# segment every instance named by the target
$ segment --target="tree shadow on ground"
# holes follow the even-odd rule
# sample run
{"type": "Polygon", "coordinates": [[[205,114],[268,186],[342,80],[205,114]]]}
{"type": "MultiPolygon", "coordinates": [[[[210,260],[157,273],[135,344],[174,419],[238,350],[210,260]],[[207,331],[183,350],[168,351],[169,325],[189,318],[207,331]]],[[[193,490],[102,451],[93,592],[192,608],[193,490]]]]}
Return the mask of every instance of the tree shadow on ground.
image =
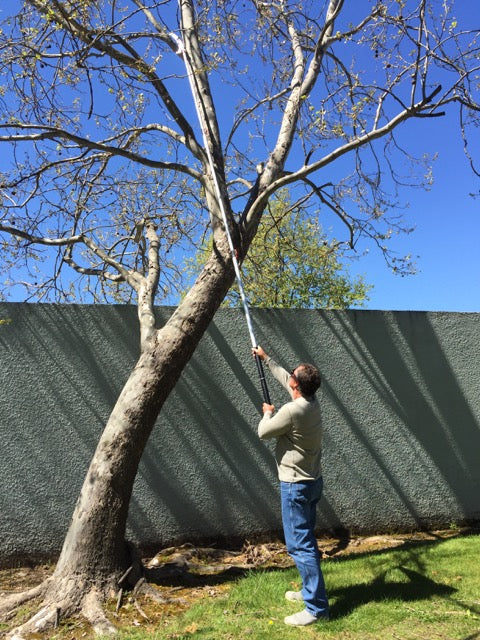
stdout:
{"type": "Polygon", "coordinates": [[[333,603],[331,607],[331,618],[338,618],[344,617],[358,607],[373,602],[379,602],[387,600],[399,600],[403,602],[410,602],[428,599],[434,596],[451,597],[457,590],[450,586],[438,583],[422,574],[421,572],[400,565],[396,567],[390,567],[378,575],[368,584],[360,584],[343,588],[330,590],[329,595],[333,603]],[[389,579],[387,575],[399,570],[409,580],[406,582],[400,582],[389,579]]]}
{"type": "MultiPolygon", "coordinates": [[[[345,618],[358,608],[369,604],[395,601],[407,605],[416,602],[428,602],[435,598],[451,602],[456,608],[463,609],[469,614],[480,615],[480,608],[467,603],[458,596],[458,588],[432,579],[430,569],[425,565],[424,552],[426,547],[434,547],[444,542],[445,538],[439,535],[433,540],[406,540],[397,547],[358,551],[358,545],[353,553],[349,552],[348,536],[338,540],[337,544],[332,540],[329,556],[335,555],[333,562],[337,564],[352,560],[363,560],[373,572],[369,582],[328,589],[331,606],[330,611],[332,619],[345,618]],[[385,556],[384,561],[377,565],[379,556],[385,556]]],[[[290,583],[286,573],[292,571],[293,564],[285,553],[280,553],[280,544],[275,544],[276,563],[272,564],[272,554],[269,562],[263,562],[260,556],[258,565],[245,566],[245,556],[237,556],[239,564],[225,564],[226,557],[219,557],[218,563],[213,556],[203,557],[203,551],[225,553],[215,549],[187,548],[187,552],[195,551],[194,555],[186,558],[178,555],[160,567],[149,569],[146,579],[160,587],[189,589],[214,588],[230,584],[255,572],[285,572],[285,584],[290,583]],[[197,563],[198,558],[204,563],[201,567],[197,563]],[[199,568],[202,573],[196,573],[199,568]]],[[[480,640],[480,633],[474,634],[462,640],[480,640]]],[[[478,536],[476,527],[471,533],[478,536]]]]}
{"type": "MultiPolygon", "coordinates": [[[[421,554],[426,547],[434,547],[445,542],[446,538],[440,536],[433,540],[407,540],[402,544],[393,548],[380,548],[375,550],[352,554],[347,553],[335,558],[335,562],[342,562],[358,558],[367,559],[391,553],[391,560],[385,570],[379,570],[377,575],[367,584],[363,583],[342,588],[327,590],[331,604],[331,618],[340,618],[349,614],[355,609],[372,602],[381,602],[387,600],[398,600],[404,602],[411,602],[428,599],[436,596],[450,599],[459,607],[468,610],[476,615],[480,615],[480,607],[467,605],[453,596],[459,591],[451,586],[434,580],[426,575],[428,571],[421,554]]],[[[478,527],[465,529],[463,537],[471,535],[478,535],[478,527]]]]}
{"type": "MultiPolygon", "coordinates": [[[[331,603],[330,612],[332,620],[348,616],[357,608],[370,603],[397,600],[405,603],[431,599],[433,596],[451,598],[458,591],[454,587],[436,582],[417,570],[399,564],[389,566],[386,570],[382,571],[367,584],[361,583],[357,585],[328,590],[331,603]],[[399,581],[399,572],[405,577],[407,581],[399,581]]],[[[145,576],[149,582],[161,586],[190,588],[213,587],[235,581],[255,571],[270,573],[276,571],[286,572],[293,566],[266,566],[261,564],[256,567],[230,566],[215,572],[212,564],[210,573],[197,573],[186,566],[180,566],[170,563],[156,569],[148,569],[145,576]]],[[[370,558],[380,552],[357,554],[370,558]]],[[[342,560],[351,557],[346,555],[342,560]]],[[[472,640],[477,636],[472,636],[472,640]]]]}

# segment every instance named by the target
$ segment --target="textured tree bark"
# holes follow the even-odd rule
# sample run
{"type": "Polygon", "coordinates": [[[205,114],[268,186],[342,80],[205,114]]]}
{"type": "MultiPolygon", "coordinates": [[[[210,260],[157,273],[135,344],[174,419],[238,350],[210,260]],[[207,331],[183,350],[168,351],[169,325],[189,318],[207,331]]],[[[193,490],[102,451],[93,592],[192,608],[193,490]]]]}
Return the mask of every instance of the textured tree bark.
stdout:
{"type": "Polygon", "coordinates": [[[228,253],[215,253],[192,289],[164,327],[156,331],[141,355],[118,399],[99,442],[84,482],[54,576],[81,572],[95,578],[96,587],[102,590],[112,577],[124,572],[130,560],[125,542],[125,533],[130,500],[137,469],[146,444],[162,406],[174,387],[232,282],[233,276],[228,253]]]}

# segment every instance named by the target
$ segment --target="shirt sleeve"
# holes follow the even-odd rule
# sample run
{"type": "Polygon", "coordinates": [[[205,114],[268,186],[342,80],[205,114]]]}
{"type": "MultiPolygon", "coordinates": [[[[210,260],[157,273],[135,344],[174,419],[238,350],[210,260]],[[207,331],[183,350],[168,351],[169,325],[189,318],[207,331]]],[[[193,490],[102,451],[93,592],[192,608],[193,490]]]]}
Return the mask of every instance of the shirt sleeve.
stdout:
{"type": "Polygon", "coordinates": [[[290,431],[292,424],[292,418],[288,404],[282,406],[278,412],[274,415],[270,412],[266,412],[263,417],[258,426],[258,434],[261,439],[268,439],[280,436],[290,431]]]}
{"type": "Polygon", "coordinates": [[[289,385],[290,373],[283,368],[279,365],[271,358],[267,357],[265,361],[270,371],[274,377],[288,392],[292,398],[292,391],[289,385]]]}

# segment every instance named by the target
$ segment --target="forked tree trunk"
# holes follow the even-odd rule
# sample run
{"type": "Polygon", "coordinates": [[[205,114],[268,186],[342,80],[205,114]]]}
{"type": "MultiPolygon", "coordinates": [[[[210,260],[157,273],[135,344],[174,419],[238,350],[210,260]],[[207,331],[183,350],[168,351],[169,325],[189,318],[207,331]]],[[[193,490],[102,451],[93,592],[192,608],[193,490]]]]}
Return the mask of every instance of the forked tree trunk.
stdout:
{"type": "Polygon", "coordinates": [[[154,332],[153,337],[144,348],[113,409],[89,467],[54,574],[45,584],[44,599],[41,609],[27,624],[14,631],[11,638],[22,638],[24,633],[50,626],[58,616],[69,615],[80,608],[99,633],[107,633],[114,630],[101,612],[101,603],[118,588],[118,579],[132,564],[131,552],[125,540],[125,534],[129,505],[134,482],[141,456],[161,408],[176,383],[218,308],[233,280],[233,274],[228,255],[224,246],[222,251],[215,252],[192,289],[164,327],[154,332]]]}
{"type": "Polygon", "coordinates": [[[141,354],[116,403],[99,442],[85,479],[54,576],[85,574],[100,588],[108,584],[111,577],[125,570],[130,560],[125,543],[125,532],[129,505],[134,482],[141,457],[160,410],[179,378],[224,297],[232,281],[231,269],[226,269],[214,258],[211,265],[204,270],[203,275],[164,327],[155,332],[155,336],[141,354]]]}

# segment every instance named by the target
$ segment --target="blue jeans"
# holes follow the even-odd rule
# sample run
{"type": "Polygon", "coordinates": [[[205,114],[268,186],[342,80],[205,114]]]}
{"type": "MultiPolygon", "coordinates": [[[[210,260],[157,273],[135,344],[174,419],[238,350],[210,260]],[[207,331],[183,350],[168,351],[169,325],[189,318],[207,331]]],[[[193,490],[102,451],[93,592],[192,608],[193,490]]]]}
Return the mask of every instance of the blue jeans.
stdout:
{"type": "Polygon", "coordinates": [[[294,561],[302,579],[302,596],[307,610],[316,617],[328,616],[329,610],[323,575],[320,566],[320,556],[315,535],[316,506],[321,497],[323,486],[323,481],[320,477],[318,480],[293,483],[285,482],[280,482],[283,526],[287,550],[294,561]]]}

